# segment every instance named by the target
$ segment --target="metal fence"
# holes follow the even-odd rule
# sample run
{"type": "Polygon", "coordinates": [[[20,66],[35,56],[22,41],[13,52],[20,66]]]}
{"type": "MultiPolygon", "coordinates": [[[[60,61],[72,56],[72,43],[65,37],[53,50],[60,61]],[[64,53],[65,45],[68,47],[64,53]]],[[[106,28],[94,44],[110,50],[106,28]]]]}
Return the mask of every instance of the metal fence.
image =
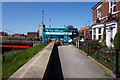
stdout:
{"type": "MultiPolygon", "coordinates": [[[[90,56],[99,62],[113,71],[116,75],[116,76],[120,77],[120,51],[119,53],[117,49],[113,49],[105,47],[106,46],[101,46],[100,44],[96,44],[95,42],[95,44],[91,42],[80,42],[80,40],[78,45],[80,45],[76,47],[80,49],[83,51],[89,56],[90,56]]],[[[75,47],[76,45],[76,43],[78,42],[74,42],[75,47]]]]}

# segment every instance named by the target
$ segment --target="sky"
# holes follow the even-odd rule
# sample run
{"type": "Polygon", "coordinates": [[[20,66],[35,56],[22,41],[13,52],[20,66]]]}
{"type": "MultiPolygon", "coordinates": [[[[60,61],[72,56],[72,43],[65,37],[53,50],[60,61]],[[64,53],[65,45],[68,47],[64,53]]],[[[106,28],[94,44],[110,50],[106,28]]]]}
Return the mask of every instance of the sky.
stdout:
{"type": "MultiPolygon", "coordinates": [[[[92,10],[91,8],[97,3],[95,2],[2,2],[2,27],[6,29],[15,33],[23,34],[27,34],[27,32],[37,32],[37,31],[39,28],[39,24],[41,24],[42,20],[42,10],[44,10],[44,23],[48,28],[50,24],[51,24],[52,27],[62,27],[70,25],[72,25],[76,28],[80,29],[81,27],[85,27],[85,23],[87,25],[91,25],[92,23],[92,10]],[[51,19],[51,23],[49,21],[49,19],[51,19]]],[[[11,34],[11,32],[7,32],[10,34],[11,34]]]]}
{"type": "MultiPolygon", "coordinates": [[[[2,25],[2,2],[0,0],[0,28],[2,25]]],[[[1,30],[0,29],[0,31],[1,31],[1,30]]]]}
{"type": "Polygon", "coordinates": [[[101,0],[99,0],[0,0],[3,2],[97,2],[101,0]]]}

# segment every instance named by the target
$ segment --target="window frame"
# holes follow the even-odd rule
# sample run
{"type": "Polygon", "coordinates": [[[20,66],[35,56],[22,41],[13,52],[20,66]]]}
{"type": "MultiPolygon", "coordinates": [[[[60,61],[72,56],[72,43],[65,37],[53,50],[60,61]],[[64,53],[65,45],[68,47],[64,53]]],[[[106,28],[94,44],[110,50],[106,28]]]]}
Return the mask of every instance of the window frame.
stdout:
{"type": "Polygon", "coordinates": [[[97,18],[101,18],[101,7],[97,9],[97,18]]]}
{"type": "Polygon", "coordinates": [[[102,16],[101,15],[101,10],[102,12],[101,8],[102,10],[101,6],[103,5],[99,5],[97,8],[97,17],[99,20],[102,16]],[[99,12],[99,10],[100,10],[100,11],[99,12]]]}
{"type": "Polygon", "coordinates": [[[102,28],[100,28],[102,27],[98,28],[98,33],[101,34],[102,32],[102,28]]]}
{"type": "Polygon", "coordinates": [[[109,3],[109,13],[113,13],[112,14],[116,13],[116,0],[110,0],[109,3]]]}

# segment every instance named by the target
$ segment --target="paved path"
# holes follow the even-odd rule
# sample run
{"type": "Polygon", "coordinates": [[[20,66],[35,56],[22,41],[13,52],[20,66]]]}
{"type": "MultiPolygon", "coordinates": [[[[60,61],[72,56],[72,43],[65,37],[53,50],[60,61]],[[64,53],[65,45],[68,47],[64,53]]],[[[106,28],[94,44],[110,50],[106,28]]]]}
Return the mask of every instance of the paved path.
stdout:
{"type": "Polygon", "coordinates": [[[107,78],[105,75],[105,73],[93,63],[89,60],[91,59],[86,58],[88,57],[84,55],[79,52],[78,49],[71,45],[62,45],[64,46],[60,46],[58,47],[60,59],[62,67],[62,70],[64,78],[107,78]]]}

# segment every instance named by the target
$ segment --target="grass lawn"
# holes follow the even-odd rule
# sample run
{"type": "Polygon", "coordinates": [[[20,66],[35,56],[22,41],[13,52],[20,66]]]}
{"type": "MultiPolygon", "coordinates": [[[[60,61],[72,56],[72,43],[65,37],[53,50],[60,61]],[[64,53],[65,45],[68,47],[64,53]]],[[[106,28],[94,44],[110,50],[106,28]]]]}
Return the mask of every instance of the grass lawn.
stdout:
{"type": "Polygon", "coordinates": [[[22,50],[9,51],[9,52],[4,54],[5,58],[5,61],[2,62],[2,78],[4,79],[8,78],[22,66],[27,62],[36,54],[45,47],[48,43],[44,43],[46,44],[41,44],[34,47],[22,50]]]}

